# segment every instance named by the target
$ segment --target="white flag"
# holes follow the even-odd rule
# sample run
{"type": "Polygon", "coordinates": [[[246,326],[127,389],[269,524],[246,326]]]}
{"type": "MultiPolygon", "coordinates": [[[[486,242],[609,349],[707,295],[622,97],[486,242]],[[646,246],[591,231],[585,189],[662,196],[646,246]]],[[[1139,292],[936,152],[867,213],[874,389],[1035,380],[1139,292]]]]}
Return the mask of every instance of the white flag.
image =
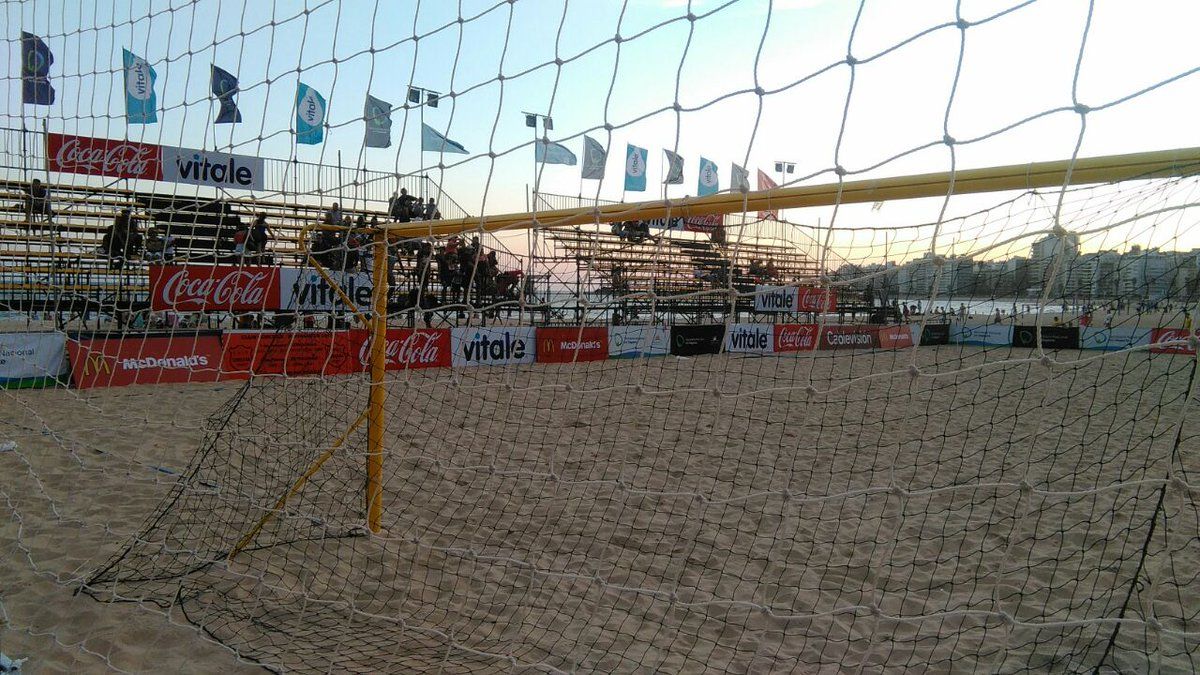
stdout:
{"type": "Polygon", "coordinates": [[[748,171],[743,167],[736,164],[732,164],[731,179],[731,189],[736,192],[740,192],[745,193],[749,191],[748,171]]]}
{"type": "Polygon", "coordinates": [[[668,164],[668,169],[666,178],[663,184],[683,184],[683,179],[684,159],[676,153],[669,150],[664,149],[668,164]]]}

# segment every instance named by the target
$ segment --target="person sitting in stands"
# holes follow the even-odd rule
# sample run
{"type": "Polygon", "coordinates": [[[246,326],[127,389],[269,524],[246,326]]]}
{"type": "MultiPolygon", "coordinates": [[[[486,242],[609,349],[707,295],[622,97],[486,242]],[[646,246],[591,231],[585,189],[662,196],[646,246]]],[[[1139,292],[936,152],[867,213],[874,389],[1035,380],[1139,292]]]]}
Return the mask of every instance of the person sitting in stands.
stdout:
{"type": "Polygon", "coordinates": [[[337,225],[341,223],[343,219],[343,214],[339,203],[334,202],[329,210],[326,211],[324,215],[324,222],[328,225],[337,225]]]}
{"type": "Polygon", "coordinates": [[[244,224],[239,222],[233,236],[234,246],[234,254],[240,259],[246,254],[246,248],[249,236],[249,230],[244,224]]]}
{"type": "Polygon", "coordinates": [[[323,266],[330,269],[335,269],[340,258],[339,253],[340,242],[337,231],[332,230],[318,230],[312,248],[312,257],[323,266]]]}
{"type": "Polygon", "coordinates": [[[441,215],[437,208],[437,205],[433,197],[429,197],[424,207],[423,215],[425,220],[436,220],[441,219],[441,215]]]}
{"type": "Polygon", "coordinates": [[[24,211],[28,220],[27,227],[32,230],[35,215],[44,216],[46,224],[51,224],[53,220],[53,213],[49,196],[49,189],[39,180],[35,178],[28,187],[24,199],[24,211]]]}
{"type": "Polygon", "coordinates": [[[123,269],[125,261],[141,248],[141,236],[138,232],[136,222],[129,208],[124,208],[114,220],[103,237],[101,244],[102,252],[108,256],[110,261],[110,269],[117,270],[123,269]]]}
{"type": "Polygon", "coordinates": [[[447,255],[446,246],[440,246],[435,249],[434,257],[437,267],[437,274],[440,288],[439,301],[444,304],[446,301],[446,293],[450,285],[452,273],[449,260],[452,257],[447,255]]]}
{"type": "Polygon", "coordinates": [[[163,258],[164,242],[159,229],[157,225],[149,227],[146,235],[145,246],[145,259],[149,262],[162,262],[163,258]]]}
{"type": "Polygon", "coordinates": [[[416,198],[409,195],[406,188],[401,188],[398,194],[394,193],[392,197],[389,201],[389,215],[394,222],[410,222],[412,205],[416,198]]]}
{"type": "Polygon", "coordinates": [[[271,239],[272,234],[268,225],[266,215],[260,212],[257,216],[252,228],[250,229],[246,243],[246,250],[255,256],[258,262],[262,262],[265,252],[267,243],[271,239]]]}
{"type": "Polygon", "coordinates": [[[766,280],[775,280],[778,276],[778,271],[773,261],[772,260],[768,260],[764,269],[763,270],[763,274],[766,280]]]}

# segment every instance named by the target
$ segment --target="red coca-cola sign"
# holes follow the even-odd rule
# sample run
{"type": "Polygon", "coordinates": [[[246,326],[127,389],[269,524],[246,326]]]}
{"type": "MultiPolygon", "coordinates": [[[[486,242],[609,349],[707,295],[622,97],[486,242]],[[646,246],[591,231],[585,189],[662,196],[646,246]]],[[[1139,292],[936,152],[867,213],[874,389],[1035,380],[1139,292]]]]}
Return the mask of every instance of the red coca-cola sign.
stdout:
{"type": "Polygon", "coordinates": [[[218,310],[233,311],[271,310],[280,308],[279,269],[272,267],[253,267],[178,265],[150,266],[151,309],[155,311],[169,310],[184,311],[218,310]]]}
{"type": "Polygon", "coordinates": [[[157,145],[122,140],[106,139],[49,133],[47,141],[47,169],[51,171],[130,179],[162,180],[161,148],[157,145]]]}
{"type": "Polygon", "coordinates": [[[1192,331],[1180,328],[1157,328],[1152,331],[1150,338],[1151,343],[1150,352],[1157,353],[1195,355],[1195,349],[1186,341],[1193,335],[1192,331]],[[1163,344],[1176,342],[1179,344],[1163,344]]]}
{"type": "Polygon", "coordinates": [[[774,352],[787,352],[808,351],[816,349],[817,345],[818,328],[817,324],[775,324],[774,329],[774,352]]]}
{"type": "MultiPolygon", "coordinates": [[[[399,370],[428,368],[451,367],[451,337],[449,329],[388,329],[387,334],[385,352],[387,370],[399,370]]],[[[369,330],[355,330],[350,332],[352,344],[358,344],[358,361],[363,370],[369,370],[371,343],[369,330]]]]}
{"type": "Polygon", "coordinates": [[[819,313],[836,311],[837,303],[837,289],[827,289],[812,287],[797,287],[797,312],[812,312],[819,313]]]}

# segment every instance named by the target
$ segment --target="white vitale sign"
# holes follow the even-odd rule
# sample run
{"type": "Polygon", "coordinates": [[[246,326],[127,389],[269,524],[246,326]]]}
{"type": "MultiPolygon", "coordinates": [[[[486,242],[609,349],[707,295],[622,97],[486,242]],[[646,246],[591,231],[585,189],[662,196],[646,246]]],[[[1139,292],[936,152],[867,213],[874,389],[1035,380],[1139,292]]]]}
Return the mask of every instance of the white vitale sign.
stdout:
{"type": "Polygon", "coordinates": [[[774,328],[772,324],[744,324],[732,324],[727,327],[724,340],[724,351],[731,353],[774,353],[774,328]]]}
{"type": "Polygon", "coordinates": [[[456,327],[451,332],[452,366],[504,365],[534,363],[536,354],[536,336],[534,327],[456,327]]]}
{"type": "Polygon", "coordinates": [[[221,152],[161,146],[161,157],[163,180],[167,181],[230,189],[263,190],[265,185],[265,164],[263,158],[221,152]]]}
{"type": "Polygon", "coordinates": [[[608,346],[610,358],[650,356],[664,356],[669,353],[670,345],[670,332],[668,327],[662,326],[632,326],[613,326],[608,329],[608,346]]]}
{"type": "Polygon", "coordinates": [[[799,289],[794,286],[774,286],[756,285],[755,290],[755,311],[762,312],[798,312],[799,298],[799,289]]]}
{"type": "Polygon", "coordinates": [[[63,333],[48,332],[44,333],[0,333],[0,383],[27,379],[62,376],[67,372],[66,337],[63,333]]]}
{"type": "MultiPolygon", "coordinates": [[[[307,268],[282,268],[279,272],[279,297],[282,310],[292,311],[324,311],[331,310],[350,311],[333,287],[315,270],[307,268]]],[[[363,272],[353,272],[349,273],[333,272],[329,275],[335,280],[345,294],[352,299],[360,311],[370,311],[372,303],[373,282],[370,274],[363,272]]]]}
{"type": "Polygon", "coordinates": [[[1150,344],[1151,328],[1136,328],[1122,327],[1114,328],[1092,327],[1083,327],[1080,331],[1080,348],[1111,351],[1127,349],[1137,346],[1150,344]]]}

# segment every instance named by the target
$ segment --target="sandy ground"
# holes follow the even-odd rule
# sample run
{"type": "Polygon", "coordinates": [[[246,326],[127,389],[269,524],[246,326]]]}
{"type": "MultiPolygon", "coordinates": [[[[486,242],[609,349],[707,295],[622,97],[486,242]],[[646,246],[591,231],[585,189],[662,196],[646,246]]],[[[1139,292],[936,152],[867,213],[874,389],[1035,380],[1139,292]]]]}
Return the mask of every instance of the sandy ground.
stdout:
{"type": "Polygon", "coordinates": [[[949,346],[901,352],[820,352],[788,357],[708,356],[398,374],[389,386],[384,533],[362,537],[366,424],[360,426],[242,553],[226,561],[239,539],[356,418],[368,395],[363,380],[258,380],[229,404],[241,384],[135,387],[98,392],[24,391],[0,394],[0,441],[16,441],[17,450],[0,453],[0,543],[6,563],[0,578],[4,653],[30,659],[26,671],[234,672],[255,669],[238,658],[308,672],[940,672],[1084,672],[1103,660],[1111,672],[1193,672],[1200,664],[1200,448],[1194,400],[1186,405],[1195,359],[1137,353],[1062,352],[1047,366],[1025,350],[949,346]]]}

